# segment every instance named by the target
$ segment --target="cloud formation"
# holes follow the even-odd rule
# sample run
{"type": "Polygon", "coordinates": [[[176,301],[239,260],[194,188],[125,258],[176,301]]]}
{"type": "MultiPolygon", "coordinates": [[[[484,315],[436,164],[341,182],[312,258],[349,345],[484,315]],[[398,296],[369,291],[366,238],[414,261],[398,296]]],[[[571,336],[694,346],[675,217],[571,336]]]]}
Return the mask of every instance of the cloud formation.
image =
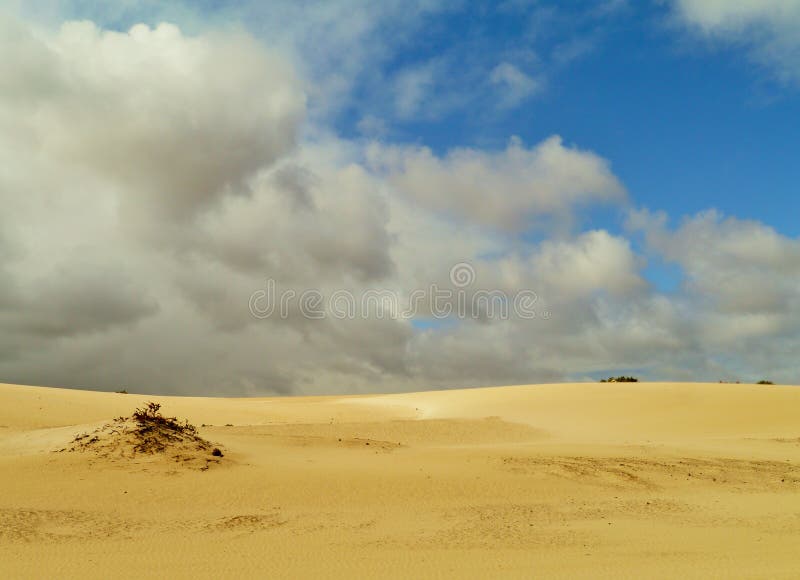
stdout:
{"type": "Polygon", "coordinates": [[[772,69],[781,80],[792,83],[800,83],[800,3],[795,0],[741,0],[734,2],[722,0],[675,0],[675,12],[682,21],[707,36],[734,44],[748,46],[754,60],[772,69]]]}
{"type": "Polygon", "coordinates": [[[515,107],[542,89],[542,82],[525,73],[512,63],[504,62],[499,64],[491,71],[490,78],[490,82],[496,86],[501,95],[500,100],[501,106],[508,108],[515,107]]]}
{"type": "MultiPolygon", "coordinates": [[[[629,196],[605,157],[552,136],[530,146],[513,137],[504,148],[464,147],[443,151],[385,140],[379,119],[371,118],[370,142],[342,137],[313,112],[320,95],[335,95],[334,82],[280,44],[268,47],[242,31],[220,27],[191,34],[170,23],[112,31],[87,21],[69,22],[53,30],[6,17],[0,36],[0,201],[0,379],[14,382],[175,393],[252,394],[397,390],[559,380],[580,380],[625,368],[653,377],[711,379],[748,376],[768,368],[779,381],[794,371],[779,355],[749,348],[757,341],[794,345],[800,320],[797,280],[800,244],[760,224],[703,212],[673,229],[665,216],[643,210],[630,213],[628,234],[578,226],[581,213],[596,207],[626,208],[629,196]],[[535,290],[537,319],[491,317],[484,308],[474,319],[436,321],[429,304],[412,320],[375,316],[310,320],[294,299],[286,317],[255,318],[248,308],[251,296],[272,278],[282,290],[363,293],[378,290],[394,291],[405,308],[418,288],[459,289],[450,276],[453,265],[470,263],[477,278],[463,291],[470,300],[481,290],[535,290]],[[659,292],[643,275],[650,258],[677,263],[686,277],[674,293],[659,292]]],[[[496,80],[529,94],[532,89],[509,59],[496,80]]],[[[340,8],[315,13],[319,22],[338,22],[340,8]]],[[[406,104],[415,116],[427,101],[412,94],[406,104]]]]}
{"type": "Polygon", "coordinates": [[[304,95],[289,66],[260,49],[253,39],[241,34],[222,37],[187,38],[173,25],[163,24],[154,29],[139,24],[126,33],[102,31],[88,21],[64,24],[56,36],[42,39],[23,29],[4,36],[4,52],[17,50],[23,58],[10,64],[3,77],[4,123],[21,138],[55,161],[84,167],[118,186],[134,191],[154,213],[177,219],[189,218],[230,192],[241,191],[245,178],[291,149],[304,111],[304,95]],[[14,41],[22,36],[22,48],[14,41]]]}
{"type": "Polygon", "coordinates": [[[373,146],[368,153],[370,163],[400,191],[426,208],[503,230],[518,231],[526,229],[539,217],[568,217],[577,206],[622,201],[625,196],[623,187],[611,171],[606,161],[593,153],[564,146],[561,137],[553,136],[532,148],[526,148],[519,139],[512,139],[504,151],[490,153],[472,149],[457,149],[440,158],[426,148],[390,147],[373,146]]]}

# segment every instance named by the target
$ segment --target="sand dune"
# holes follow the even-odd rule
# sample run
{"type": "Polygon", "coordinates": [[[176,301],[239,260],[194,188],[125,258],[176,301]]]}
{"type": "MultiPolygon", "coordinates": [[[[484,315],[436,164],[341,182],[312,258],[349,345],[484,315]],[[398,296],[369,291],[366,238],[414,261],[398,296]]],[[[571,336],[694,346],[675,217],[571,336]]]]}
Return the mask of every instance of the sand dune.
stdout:
{"type": "Polygon", "coordinates": [[[654,383],[650,384],[562,384],[366,396],[232,399],[163,397],[0,385],[0,577],[131,577],[144,575],[180,577],[300,577],[304,576],[457,577],[798,577],[800,566],[800,387],[654,383]],[[160,402],[166,414],[188,419],[198,427],[198,437],[226,451],[221,460],[208,462],[209,447],[186,440],[180,454],[130,454],[114,420],[151,400],[160,402]],[[97,433],[104,445],[74,446],[75,437],[97,433]]]}

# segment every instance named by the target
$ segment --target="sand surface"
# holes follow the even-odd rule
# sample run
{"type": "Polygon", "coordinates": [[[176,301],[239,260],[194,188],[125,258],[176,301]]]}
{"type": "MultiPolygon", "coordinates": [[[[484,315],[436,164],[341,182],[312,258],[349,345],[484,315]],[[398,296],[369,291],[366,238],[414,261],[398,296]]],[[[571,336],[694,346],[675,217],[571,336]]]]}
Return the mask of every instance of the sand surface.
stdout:
{"type": "Polygon", "coordinates": [[[350,397],[230,399],[165,397],[0,385],[0,578],[129,577],[572,577],[693,577],[800,578],[800,387],[754,385],[642,383],[638,384],[566,384],[350,397]],[[75,436],[92,433],[150,400],[162,402],[164,414],[189,419],[201,435],[225,452],[219,462],[208,462],[206,450],[193,457],[130,456],[67,449],[75,436]]]}

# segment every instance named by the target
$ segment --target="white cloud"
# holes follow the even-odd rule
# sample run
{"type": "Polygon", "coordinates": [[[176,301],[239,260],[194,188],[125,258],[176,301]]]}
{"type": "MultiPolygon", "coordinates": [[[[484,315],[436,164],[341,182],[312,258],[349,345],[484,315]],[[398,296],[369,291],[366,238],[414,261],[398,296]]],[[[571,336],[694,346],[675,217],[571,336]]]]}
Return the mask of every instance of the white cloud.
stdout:
{"type": "Polygon", "coordinates": [[[624,295],[638,289],[643,289],[645,284],[638,272],[641,265],[631,249],[628,241],[623,238],[613,236],[601,229],[584,233],[569,242],[557,241],[544,241],[531,259],[532,267],[541,284],[546,284],[551,294],[568,300],[589,295],[601,290],[617,295],[624,295]]]}
{"type": "MultiPolygon", "coordinates": [[[[666,259],[681,266],[686,275],[686,290],[699,301],[705,302],[706,311],[714,310],[731,317],[741,316],[752,322],[753,316],[765,314],[800,314],[800,282],[800,241],[781,236],[771,228],[757,222],[726,218],[714,211],[705,212],[688,219],[674,232],[668,229],[665,214],[651,214],[645,211],[632,213],[630,220],[632,227],[644,231],[650,247],[666,259]]],[[[784,320],[788,324],[800,324],[800,320],[788,315],[784,320]]]]}
{"type": "Polygon", "coordinates": [[[490,82],[497,87],[500,92],[500,103],[503,108],[512,108],[517,106],[540,91],[542,87],[541,81],[536,79],[520,70],[518,67],[508,62],[499,63],[491,72],[490,77],[490,82]]]}
{"type": "Polygon", "coordinates": [[[416,37],[429,17],[446,12],[459,4],[446,0],[388,0],[366,3],[359,0],[312,0],[301,2],[293,0],[274,0],[268,3],[255,0],[213,3],[199,3],[186,0],[163,2],[156,0],[123,0],[110,3],[98,0],[9,0],[9,9],[16,13],[51,26],[66,20],[89,20],[113,27],[126,29],[142,21],[154,26],[161,22],[177,22],[194,33],[202,33],[216,29],[246,29],[269,45],[271,51],[290,61],[298,77],[308,81],[309,115],[314,119],[327,120],[353,105],[356,93],[370,91],[385,84],[379,69],[399,50],[414,45],[416,37]]]}
{"type": "Polygon", "coordinates": [[[727,30],[740,30],[761,23],[776,27],[788,26],[788,21],[800,17],[800,3],[795,0],[739,0],[735,2],[724,0],[676,0],[677,8],[683,16],[692,22],[708,30],[720,29],[727,30]]]}
{"type": "Polygon", "coordinates": [[[361,118],[357,124],[357,128],[359,132],[366,137],[371,138],[385,138],[389,132],[388,126],[385,120],[369,114],[361,118]]]}
{"type": "Polygon", "coordinates": [[[435,80],[438,76],[436,63],[427,63],[427,64],[405,69],[396,76],[394,83],[395,110],[399,117],[407,119],[418,115],[423,106],[430,97],[434,86],[435,80]]]}
{"type": "Polygon", "coordinates": [[[216,37],[185,37],[175,26],[163,24],[154,29],[139,24],[126,33],[101,31],[89,22],[66,23],[54,37],[40,38],[23,31],[28,46],[22,51],[6,36],[4,52],[21,52],[24,60],[39,59],[38,78],[11,74],[2,80],[14,89],[4,93],[3,126],[17,132],[55,161],[83,167],[133,191],[143,207],[181,220],[212,204],[233,189],[241,189],[242,181],[263,165],[291,150],[304,110],[304,95],[287,64],[263,51],[252,39],[242,34],[216,37]],[[25,95],[24,100],[13,97],[14,91],[25,95]]]}
{"type": "Polygon", "coordinates": [[[503,230],[522,231],[531,228],[534,219],[544,216],[567,218],[577,206],[595,203],[619,202],[625,198],[624,189],[610,170],[607,161],[592,153],[564,146],[560,137],[553,136],[532,148],[526,148],[519,140],[513,139],[505,150],[493,153],[470,149],[456,149],[439,158],[426,148],[373,146],[369,152],[370,163],[383,172],[397,189],[426,208],[503,230]]]}
{"type": "Polygon", "coordinates": [[[599,0],[580,13],[560,8],[542,8],[535,2],[510,2],[481,9],[507,16],[512,10],[522,22],[537,13],[548,13],[545,34],[524,32],[501,39],[475,18],[455,43],[431,33],[442,19],[470,10],[469,4],[459,0],[389,0],[367,3],[357,0],[310,0],[302,2],[287,0],[202,3],[188,1],[126,0],[111,3],[94,0],[8,0],[7,5],[27,18],[56,25],[65,20],[90,20],[115,29],[124,29],[143,21],[154,27],[162,21],[180,23],[183,30],[196,34],[219,28],[238,29],[245,28],[294,65],[297,76],[307,81],[308,115],[317,122],[346,121],[354,109],[364,115],[399,121],[442,119],[456,114],[473,113],[478,108],[505,113],[544,89],[549,75],[598,43],[593,33],[582,28],[600,26],[604,17],[618,11],[624,2],[599,0]],[[549,50],[547,36],[554,34],[564,37],[548,63],[530,55],[549,50]],[[422,47],[437,52],[432,63],[430,56],[422,47]],[[530,73],[532,63],[536,63],[536,74],[530,73]]]}
{"type": "Polygon", "coordinates": [[[754,379],[769,375],[779,381],[796,382],[796,370],[787,354],[800,345],[797,339],[800,331],[800,241],[783,236],[761,223],[726,217],[714,211],[705,212],[684,220],[677,229],[670,229],[665,215],[642,211],[632,213],[630,227],[644,232],[650,250],[679,265],[686,275],[679,294],[671,300],[682,305],[684,325],[681,332],[687,347],[694,348],[702,359],[685,365],[693,369],[702,369],[704,364],[723,379],[748,377],[754,379]]]}
{"type": "Polygon", "coordinates": [[[708,36],[729,42],[750,47],[753,59],[772,68],[781,80],[795,83],[800,82],[800,3],[796,0],[675,0],[675,11],[681,21],[708,36]]]}

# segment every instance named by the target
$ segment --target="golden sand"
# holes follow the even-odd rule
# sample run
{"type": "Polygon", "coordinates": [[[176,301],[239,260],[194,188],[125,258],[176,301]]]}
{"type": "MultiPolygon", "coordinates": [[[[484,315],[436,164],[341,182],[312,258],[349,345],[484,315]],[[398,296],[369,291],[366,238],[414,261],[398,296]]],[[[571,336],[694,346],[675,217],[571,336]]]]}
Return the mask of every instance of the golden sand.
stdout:
{"type": "Polygon", "coordinates": [[[800,387],[726,384],[612,383],[524,386],[372,396],[238,399],[161,397],[0,385],[0,578],[222,577],[632,577],[707,577],[800,578],[800,387]],[[198,435],[225,451],[219,462],[208,462],[208,449],[169,455],[130,454],[124,442],[104,438],[103,449],[69,449],[74,437],[97,431],[113,438],[112,420],[151,400],[162,403],[164,412],[198,425],[198,435]]]}

